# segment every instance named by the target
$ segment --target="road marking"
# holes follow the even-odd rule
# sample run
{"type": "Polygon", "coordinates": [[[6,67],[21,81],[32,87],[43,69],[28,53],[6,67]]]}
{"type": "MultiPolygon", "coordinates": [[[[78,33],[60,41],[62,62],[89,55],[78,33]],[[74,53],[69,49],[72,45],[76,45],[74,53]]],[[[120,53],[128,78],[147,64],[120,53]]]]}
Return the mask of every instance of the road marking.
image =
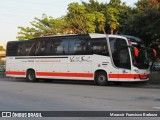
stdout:
{"type": "Polygon", "coordinates": [[[152,107],[155,109],[160,109],[160,107],[152,107]]]}

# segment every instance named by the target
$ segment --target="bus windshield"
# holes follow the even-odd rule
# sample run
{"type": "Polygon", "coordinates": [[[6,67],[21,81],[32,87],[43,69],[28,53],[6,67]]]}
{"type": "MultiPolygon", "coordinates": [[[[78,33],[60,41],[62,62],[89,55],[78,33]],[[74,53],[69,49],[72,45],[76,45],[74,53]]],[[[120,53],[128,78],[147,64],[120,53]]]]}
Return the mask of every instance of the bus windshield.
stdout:
{"type": "Polygon", "coordinates": [[[149,67],[149,61],[147,51],[145,47],[144,42],[143,40],[137,37],[126,35],[122,35],[122,36],[127,38],[131,43],[133,43],[132,45],[133,47],[131,47],[132,58],[133,64],[134,66],[140,69],[148,69],[149,67]],[[138,57],[136,57],[134,51],[134,47],[135,47],[138,49],[139,53],[138,57]]]}
{"type": "Polygon", "coordinates": [[[134,48],[131,48],[132,53],[133,65],[138,68],[141,69],[148,69],[149,67],[149,61],[147,51],[145,48],[145,46],[141,44],[137,44],[139,45],[132,45],[137,48],[138,48],[139,52],[139,54],[137,58],[134,53],[134,48]]]}

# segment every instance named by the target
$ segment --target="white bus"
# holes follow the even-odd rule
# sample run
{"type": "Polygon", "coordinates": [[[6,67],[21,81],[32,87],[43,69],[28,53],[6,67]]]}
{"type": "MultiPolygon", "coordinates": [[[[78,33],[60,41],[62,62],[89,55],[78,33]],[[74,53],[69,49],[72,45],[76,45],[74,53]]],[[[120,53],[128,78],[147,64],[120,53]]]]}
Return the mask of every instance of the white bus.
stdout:
{"type": "Polygon", "coordinates": [[[42,37],[24,41],[14,41],[8,42],[7,46],[6,61],[6,76],[15,77],[25,78],[29,81],[35,82],[42,78],[47,79],[58,79],[81,80],[91,80],[98,84],[103,86],[108,84],[108,82],[113,81],[118,82],[119,81],[127,82],[144,81],[148,81],[150,72],[149,67],[149,62],[146,50],[144,46],[143,41],[137,38],[129,36],[112,35],[100,34],[89,34],[87,35],[66,35],[62,36],[42,37]]]}

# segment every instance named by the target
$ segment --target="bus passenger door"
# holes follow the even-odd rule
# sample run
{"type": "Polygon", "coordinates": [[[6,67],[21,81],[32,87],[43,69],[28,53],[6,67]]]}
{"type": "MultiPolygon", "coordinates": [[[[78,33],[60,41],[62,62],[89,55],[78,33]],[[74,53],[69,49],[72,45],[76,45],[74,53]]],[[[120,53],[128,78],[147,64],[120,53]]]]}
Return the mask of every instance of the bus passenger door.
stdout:
{"type": "Polygon", "coordinates": [[[111,53],[112,57],[112,61],[115,68],[118,69],[118,73],[117,78],[118,76],[118,81],[129,81],[131,76],[130,77],[131,69],[131,62],[130,58],[129,49],[127,46],[127,40],[122,38],[120,38],[110,37],[109,40],[110,38],[109,42],[110,40],[111,53]]]}
{"type": "MultiPolygon", "coordinates": [[[[119,80],[121,81],[126,80],[124,81],[129,81],[131,76],[131,62],[130,58],[129,49],[128,47],[122,47],[124,48],[120,48],[119,53],[119,80]]],[[[126,43],[124,39],[122,42],[122,44],[125,44],[126,43]]]]}

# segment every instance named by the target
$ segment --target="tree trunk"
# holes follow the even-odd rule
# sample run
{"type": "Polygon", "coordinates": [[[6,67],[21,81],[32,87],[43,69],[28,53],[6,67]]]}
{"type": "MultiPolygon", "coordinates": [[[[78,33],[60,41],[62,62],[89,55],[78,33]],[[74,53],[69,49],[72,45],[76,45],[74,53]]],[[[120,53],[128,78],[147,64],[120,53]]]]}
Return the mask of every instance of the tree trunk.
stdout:
{"type": "Polygon", "coordinates": [[[112,28],[111,30],[111,34],[113,34],[114,30],[112,28]]]}
{"type": "Polygon", "coordinates": [[[103,33],[106,34],[106,32],[104,28],[102,28],[103,33]]]}

